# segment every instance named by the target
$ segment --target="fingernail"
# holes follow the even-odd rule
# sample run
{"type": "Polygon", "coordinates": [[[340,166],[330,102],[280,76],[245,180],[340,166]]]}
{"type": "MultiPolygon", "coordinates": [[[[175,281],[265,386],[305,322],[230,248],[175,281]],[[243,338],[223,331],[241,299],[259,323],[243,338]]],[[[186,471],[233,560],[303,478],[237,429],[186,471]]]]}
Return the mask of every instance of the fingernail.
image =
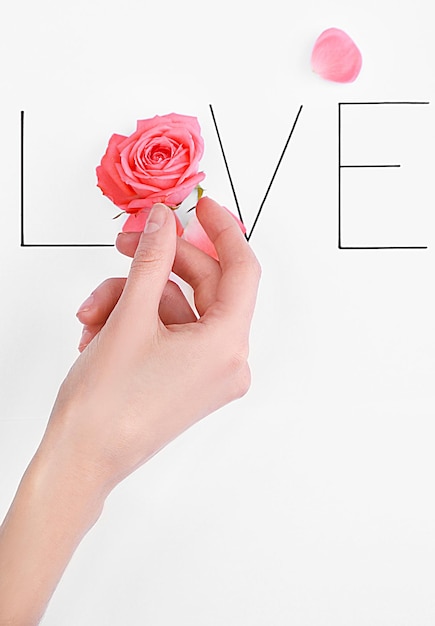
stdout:
{"type": "Polygon", "coordinates": [[[144,232],[148,234],[155,232],[163,226],[166,221],[168,214],[168,207],[161,203],[156,203],[152,208],[147,221],[145,225],[144,232]]]}
{"type": "Polygon", "coordinates": [[[84,312],[88,311],[92,306],[94,302],[94,296],[92,293],[81,305],[78,310],[76,314],[77,315],[84,312]]]}
{"type": "Polygon", "coordinates": [[[85,327],[82,332],[82,335],[79,344],[78,348],[79,350],[83,349],[88,345],[92,338],[92,334],[90,330],[89,332],[85,327]]]}
{"type": "Polygon", "coordinates": [[[118,239],[120,237],[127,237],[136,236],[141,233],[140,232],[128,231],[124,232],[122,231],[117,234],[118,239]]]}

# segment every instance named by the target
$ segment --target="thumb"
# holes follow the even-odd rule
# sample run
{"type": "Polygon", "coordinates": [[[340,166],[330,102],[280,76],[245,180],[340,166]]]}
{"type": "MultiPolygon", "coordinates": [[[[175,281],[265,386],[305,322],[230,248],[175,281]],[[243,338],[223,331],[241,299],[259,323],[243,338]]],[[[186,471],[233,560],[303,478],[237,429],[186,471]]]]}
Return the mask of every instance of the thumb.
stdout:
{"type": "Polygon", "coordinates": [[[161,297],[173,266],[176,247],[176,226],[173,211],[163,204],[159,203],[153,206],[138,244],[123,293],[118,304],[123,317],[128,310],[128,323],[133,326],[136,319],[142,328],[145,326],[154,330],[158,322],[158,311],[161,297]]]}

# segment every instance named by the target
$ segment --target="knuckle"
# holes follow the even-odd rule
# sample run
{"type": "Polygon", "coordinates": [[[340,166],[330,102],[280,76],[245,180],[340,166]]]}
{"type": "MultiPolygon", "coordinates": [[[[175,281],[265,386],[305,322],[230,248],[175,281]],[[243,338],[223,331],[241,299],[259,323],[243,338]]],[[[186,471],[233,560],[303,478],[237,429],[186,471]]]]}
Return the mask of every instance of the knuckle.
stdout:
{"type": "Polygon", "coordinates": [[[226,369],[229,377],[232,390],[232,396],[236,399],[245,395],[250,388],[251,380],[251,372],[247,361],[248,357],[248,348],[247,344],[244,344],[239,347],[239,350],[232,352],[228,360],[226,369]]]}
{"type": "Polygon", "coordinates": [[[106,279],[94,290],[93,294],[101,294],[104,298],[105,296],[114,297],[119,297],[120,292],[125,282],[125,278],[111,277],[106,279]]]}
{"type": "Polygon", "coordinates": [[[97,288],[98,289],[109,289],[112,287],[113,283],[116,279],[112,277],[108,277],[110,278],[106,278],[97,288]]]}
{"type": "Polygon", "coordinates": [[[244,271],[247,276],[250,275],[258,281],[260,280],[262,271],[261,266],[258,260],[254,254],[251,249],[247,248],[247,254],[241,257],[238,262],[240,268],[244,271]]]}
{"type": "Polygon", "coordinates": [[[240,370],[235,378],[234,382],[235,386],[234,393],[236,399],[243,397],[249,391],[251,384],[251,372],[249,366],[246,361],[244,365],[240,370]]]}
{"type": "Polygon", "coordinates": [[[253,256],[252,263],[252,271],[256,276],[258,280],[260,280],[262,273],[262,268],[258,260],[255,256],[253,256]]]}
{"type": "Polygon", "coordinates": [[[215,239],[213,243],[214,243],[215,247],[219,247],[220,245],[221,240],[224,242],[229,232],[232,232],[234,229],[234,224],[229,224],[220,230],[215,239]]]}
{"type": "Polygon", "coordinates": [[[246,268],[249,273],[259,281],[261,277],[262,269],[260,264],[257,258],[251,250],[249,256],[246,260],[246,268]]]}
{"type": "Polygon", "coordinates": [[[157,268],[159,264],[162,260],[162,256],[159,250],[154,249],[148,246],[138,249],[134,258],[131,268],[131,272],[140,274],[145,273],[153,272],[157,268]]]}

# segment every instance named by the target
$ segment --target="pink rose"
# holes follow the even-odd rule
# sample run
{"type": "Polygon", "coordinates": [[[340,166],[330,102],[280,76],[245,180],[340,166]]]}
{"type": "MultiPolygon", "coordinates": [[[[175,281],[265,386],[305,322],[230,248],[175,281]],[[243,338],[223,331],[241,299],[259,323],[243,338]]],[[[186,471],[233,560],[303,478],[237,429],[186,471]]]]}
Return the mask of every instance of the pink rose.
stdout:
{"type": "Polygon", "coordinates": [[[136,214],[145,209],[141,219],[133,220],[131,215],[124,226],[123,230],[141,230],[151,207],[158,202],[162,202],[171,207],[176,208],[206,176],[203,172],[198,172],[198,165],[204,150],[204,144],[197,118],[174,113],[138,121],[136,131],[128,137],[115,134],[110,138],[106,152],[97,168],[98,186],[107,197],[122,210],[130,214],[136,214]]]}

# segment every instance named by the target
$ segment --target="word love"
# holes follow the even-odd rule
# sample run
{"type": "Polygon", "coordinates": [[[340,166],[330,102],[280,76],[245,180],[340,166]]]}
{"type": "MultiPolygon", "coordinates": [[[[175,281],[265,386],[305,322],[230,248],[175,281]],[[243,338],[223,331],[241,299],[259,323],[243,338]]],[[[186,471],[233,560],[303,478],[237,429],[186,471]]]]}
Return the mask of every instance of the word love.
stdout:
{"type": "MultiPolygon", "coordinates": [[[[406,178],[404,170],[399,176],[391,177],[391,172],[397,172],[403,163],[383,162],[371,162],[372,155],[377,155],[381,146],[380,136],[385,127],[390,127],[390,136],[387,142],[389,150],[379,153],[391,155],[391,145],[401,147],[405,126],[397,112],[403,115],[411,109],[413,114],[430,102],[394,101],[390,102],[338,102],[338,157],[337,162],[338,212],[338,249],[343,250],[357,249],[364,250],[387,249],[427,249],[427,245],[415,245],[411,240],[413,222],[419,223],[418,198],[412,195],[408,197],[399,183],[401,179],[415,194],[422,186],[415,184],[415,179],[406,178]]],[[[113,243],[48,243],[42,244],[25,242],[24,193],[24,111],[21,115],[21,247],[112,247],[113,243]]],[[[295,116],[282,150],[246,238],[250,240],[262,214],[266,217],[265,207],[267,198],[281,168],[285,154],[295,131],[299,127],[303,106],[301,105],[295,116]]],[[[214,110],[210,104],[210,110],[239,218],[244,221],[214,110]]],[[[408,172],[411,159],[407,153],[405,157],[408,172]]],[[[427,204],[427,198],[423,197],[421,204],[427,204]]],[[[413,121],[421,119],[417,114],[413,121]]],[[[420,224],[420,232],[426,231],[420,224]]]]}

